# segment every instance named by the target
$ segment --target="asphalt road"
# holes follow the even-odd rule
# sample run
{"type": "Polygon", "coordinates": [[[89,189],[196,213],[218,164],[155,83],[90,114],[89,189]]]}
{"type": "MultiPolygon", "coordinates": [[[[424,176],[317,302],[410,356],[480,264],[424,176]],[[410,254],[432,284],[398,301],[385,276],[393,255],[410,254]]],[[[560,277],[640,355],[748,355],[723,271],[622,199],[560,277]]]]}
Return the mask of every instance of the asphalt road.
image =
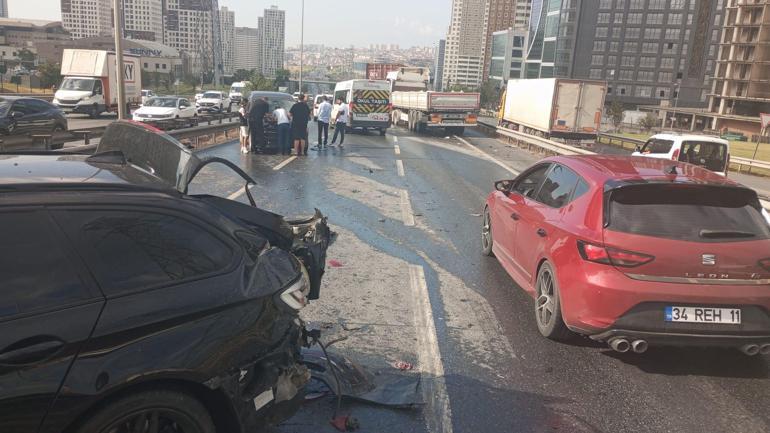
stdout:
{"type": "MultiPolygon", "coordinates": [[[[652,348],[644,355],[616,354],[603,345],[579,338],[567,344],[545,340],[539,335],[533,317],[533,302],[511,279],[495,259],[480,255],[481,209],[494,180],[509,178],[539,157],[471,132],[466,142],[446,137],[415,136],[402,129],[391,129],[387,136],[348,134],[345,150],[334,149],[287,161],[285,156],[241,155],[235,142],[203,152],[233,160],[259,181],[252,193],[260,206],[287,215],[306,214],[319,207],[328,217],[338,237],[329,252],[330,265],[319,299],[303,311],[303,318],[322,330],[324,342],[343,338],[329,349],[348,356],[374,371],[420,378],[426,403],[415,409],[390,409],[344,401],[341,412],[356,417],[365,432],[770,432],[770,358],[749,358],[730,350],[652,348]],[[398,361],[410,362],[415,368],[401,372],[393,366],[398,361]]],[[[308,403],[299,414],[273,431],[281,433],[335,432],[328,422],[335,405],[329,397],[308,403]]],[[[192,192],[223,195],[246,201],[240,182],[224,168],[206,168],[192,186],[192,192]]]]}

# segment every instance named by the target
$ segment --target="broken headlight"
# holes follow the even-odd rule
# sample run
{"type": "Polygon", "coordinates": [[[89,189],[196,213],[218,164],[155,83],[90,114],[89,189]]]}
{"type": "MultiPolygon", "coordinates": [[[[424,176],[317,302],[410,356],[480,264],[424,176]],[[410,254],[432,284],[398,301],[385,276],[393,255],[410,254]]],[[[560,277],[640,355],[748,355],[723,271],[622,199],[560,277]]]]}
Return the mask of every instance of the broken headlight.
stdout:
{"type": "Polygon", "coordinates": [[[301,310],[308,302],[307,297],[310,291],[310,281],[308,273],[304,265],[301,265],[301,273],[300,277],[281,292],[280,297],[281,301],[294,310],[301,310]]]}

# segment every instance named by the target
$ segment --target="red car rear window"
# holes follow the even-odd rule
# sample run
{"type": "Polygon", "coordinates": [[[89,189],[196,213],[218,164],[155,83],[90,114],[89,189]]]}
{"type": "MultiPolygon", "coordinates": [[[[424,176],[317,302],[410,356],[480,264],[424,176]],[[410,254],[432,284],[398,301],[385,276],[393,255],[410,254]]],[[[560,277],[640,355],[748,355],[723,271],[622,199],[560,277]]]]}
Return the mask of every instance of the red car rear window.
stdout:
{"type": "Polygon", "coordinates": [[[648,236],[699,242],[721,242],[758,240],[770,238],[770,226],[764,216],[755,193],[747,189],[694,185],[644,184],[624,187],[611,191],[606,212],[608,230],[648,236]]]}

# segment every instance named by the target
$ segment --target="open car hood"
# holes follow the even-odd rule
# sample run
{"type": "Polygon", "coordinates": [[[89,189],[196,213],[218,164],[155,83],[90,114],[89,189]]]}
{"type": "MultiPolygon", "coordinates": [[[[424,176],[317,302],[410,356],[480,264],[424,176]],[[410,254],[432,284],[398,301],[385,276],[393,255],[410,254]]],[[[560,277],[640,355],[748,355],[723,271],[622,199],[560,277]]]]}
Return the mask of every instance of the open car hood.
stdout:
{"type": "Polygon", "coordinates": [[[211,163],[220,163],[229,167],[245,180],[246,184],[245,189],[251,204],[256,205],[248,187],[257,182],[237,166],[228,160],[222,158],[212,157],[200,158],[174,138],[163,131],[141,123],[130,121],[117,121],[108,125],[96,150],[96,155],[112,152],[118,152],[122,153],[127,162],[144,170],[159,178],[178,190],[181,194],[187,194],[189,185],[202,168],[211,163]]]}

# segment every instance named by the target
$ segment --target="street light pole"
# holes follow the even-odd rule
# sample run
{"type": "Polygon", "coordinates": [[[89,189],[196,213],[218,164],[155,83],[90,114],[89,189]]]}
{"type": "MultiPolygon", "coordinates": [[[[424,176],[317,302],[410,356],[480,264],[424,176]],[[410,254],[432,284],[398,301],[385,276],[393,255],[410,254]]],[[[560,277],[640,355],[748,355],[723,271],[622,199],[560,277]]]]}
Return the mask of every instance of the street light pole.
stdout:
{"type": "Polygon", "coordinates": [[[305,0],[302,0],[301,21],[301,33],[300,56],[299,84],[298,92],[302,94],[303,84],[303,78],[304,56],[304,20],[305,4],[305,0]]]}
{"type": "MultiPolygon", "coordinates": [[[[126,105],[124,75],[124,66],[122,40],[122,21],[121,0],[114,0],[113,5],[114,16],[116,63],[117,93],[118,119],[126,119],[126,105]]],[[[138,71],[134,71],[136,74],[138,71]]],[[[109,103],[109,101],[104,102],[109,103]]]]}

